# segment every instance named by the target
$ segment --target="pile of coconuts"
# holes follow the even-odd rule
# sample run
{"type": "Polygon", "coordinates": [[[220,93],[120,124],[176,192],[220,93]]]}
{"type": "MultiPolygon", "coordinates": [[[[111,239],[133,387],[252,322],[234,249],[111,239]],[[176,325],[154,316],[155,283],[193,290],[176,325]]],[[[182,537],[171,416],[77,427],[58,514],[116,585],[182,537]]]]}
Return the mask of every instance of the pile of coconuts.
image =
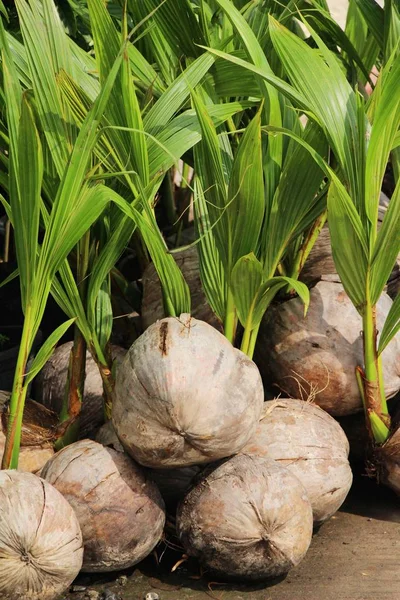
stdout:
{"type": "MultiPolygon", "coordinates": [[[[127,351],[118,347],[111,349],[118,368],[111,420],[102,426],[102,382],[96,366],[88,354],[80,440],[55,453],[47,443],[46,458],[28,469],[21,460],[20,471],[2,472],[0,507],[6,552],[0,558],[0,573],[10,573],[2,579],[1,597],[34,599],[54,598],[70,584],[80,570],[88,573],[117,571],[133,566],[149,555],[162,539],[167,512],[175,514],[176,532],[185,553],[196,559],[214,577],[252,582],[284,575],[306,555],[314,530],[339,510],[352,484],[348,440],[336,418],[362,410],[354,375],[354,366],[362,363],[362,347],[357,316],[328,260],[324,264],[327,272],[316,274],[310,267],[305,276],[311,288],[310,308],[305,319],[300,299],[292,298],[271,306],[263,321],[253,362],[225,338],[200,288],[197,253],[190,249],[182,255],[182,270],[191,290],[194,315],[164,318],[161,290],[151,266],[144,278],[143,322],[148,327],[127,351]],[[38,516],[22,523],[8,514],[10,503],[28,486],[37,491],[27,496],[25,509],[38,516]],[[285,397],[269,400],[272,383],[277,385],[285,397]],[[29,566],[25,569],[12,568],[14,559],[29,566]],[[63,548],[61,559],[55,547],[63,548]]],[[[36,397],[48,410],[59,412],[66,381],[70,343],[59,347],[36,380],[36,397]]],[[[386,394],[390,399],[400,388],[400,343],[398,335],[384,352],[386,394]]],[[[389,310],[392,300],[384,294],[378,305],[378,326],[389,310]]]]}
{"type": "Polygon", "coordinates": [[[133,566],[150,554],[162,538],[167,511],[176,511],[176,532],[184,551],[218,578],[254,581],[283,576],[303,559],[311,542],[314,527],[324,522],[341,506],[351,486],[352,475],[348,460],[349,444],[339,424],[318,406],[301,400],[283,399],[266,402],[261,375],[255,363],[233,345],[214,327],[187,314],[155,321],[133,344],[118,365],[111,420],[98,430],[96,439],[82,439],[53,454],[37,474],[3,471],[0,480],[0,514],[5,551],[0,557],[0,573],[10,573],[2,581],[1,598],[18,598],[53,599],[82,571],[88,573],[116,571],[133,566]],[[18,511],[10,509],[17,496],[22,503],[18,511]],[[25,511],[35,516],[24,522],[19,516],[25,511]],[[13,561],[28,568],[13,568],[13,561]],[[21,492],[26,488],[36,492],[21,492]]]}
{"type": "Polygon", "coordinates": [[[349,444],[339,424],[318,406],[298,400],[265,401],[262,380],[256,364],[229,343],[216,328],[187,314],[165,318],[154,322],[131,347],[118,369],[111,424],[102,428],[97,439],[133,458],[136,462],[149,469],[154,481],[158,482],[169,509],[176,508],[177,535],[187,555],[194,557],[214,576],[245,581],[263,580],[284,575],[304,557],[311,542],[313,529],[334,514],[344,501],[352,483],[352,473],[348,462],[349,444]]]}

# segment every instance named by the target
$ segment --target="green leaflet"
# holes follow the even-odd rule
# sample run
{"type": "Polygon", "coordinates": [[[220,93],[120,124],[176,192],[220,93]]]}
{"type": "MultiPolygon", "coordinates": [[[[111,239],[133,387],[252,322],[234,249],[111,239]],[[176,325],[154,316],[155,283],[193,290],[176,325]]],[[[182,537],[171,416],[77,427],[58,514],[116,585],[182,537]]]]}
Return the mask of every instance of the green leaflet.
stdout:
{"type": "Polygon", "coordinates": [[[33,380],[50,358],[58,342],[72,324],[74,323],[75,319],[73,318],[62,324],[54,330],[41,347],[34,359],[30,367],[30,369],[27,373],[24,380],[24,384],[27,385],[33,380]]]}

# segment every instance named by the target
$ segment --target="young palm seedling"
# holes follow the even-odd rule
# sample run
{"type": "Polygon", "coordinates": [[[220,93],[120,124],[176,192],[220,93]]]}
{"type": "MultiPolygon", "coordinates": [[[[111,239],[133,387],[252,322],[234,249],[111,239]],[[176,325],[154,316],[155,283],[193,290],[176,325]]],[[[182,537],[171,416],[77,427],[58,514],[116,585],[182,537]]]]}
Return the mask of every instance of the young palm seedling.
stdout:
{"type": "Polygon", "coordinates": [[[41,349],[27,373],[27,360],[40,324],[55,275],[72,249],[102,212],[110,199],[105,195],[99,194],[97,187],[85,181],[86,170],[96,138],[98,126],[121,62],[121,53],[115,63],[108,79],[86,119],[73,147],[50,211],[43,206],[41,195],[44,171],[42,142],[39,137],[28,95],[23,94],[2,28],[2,53],[10,147],[10,203],[2,199],[14,228],[15,240],[20,279],[24,324],[10,403],[7,438],[2,463],[3,468],[17,468],[21,433],[21,425],[28,385],[49,357],[56,343],[74,319],[69,320],[54,332],[41,349]],[[46,228],[42,242],[39,241],[39,228],[41,213],[46,228]]]}
{"type": "MultiPolygon", "coordinates": [[[[278,89],[309,115],[323,129],[338,162],[336,172],[328,166],[318,153],[292,132],[281,130],[305,146],[330,179],[328,198],[328,216],[335,264],[345,289],[361,318],[364,364],[356,367],[356,375],[366,414],[366,421],[372,444],[381,456],[393,455],[397,435],[391,427],[382,372],[382,353],[400,329],[400,300],[399,295],[391,306],[382,330],[378,331],[376,321],[376,307],[400,249],[399,223],[400,211],[400,187],[398,182],[379,232],[377,227],[379,198],[382,182],[390,152],[395,147],[400,123],[400,98],[398,92],[400,72],[400,55],[394,50],[381,74],[371,100],[368,104],[348,84],[335,59],[318,36],[313,33],[319,49],[320,56],[274,20],[270,19],[271,38],[291,83],[287,84],[263,70],[241,60],[241,65],[255,72],[278,89]]],[[[388,476],[387,481],[396,488],[400,489],[388,476]]],[[[224,55],[229,60],[237,62],[235,57],[224,55]]],[[[279,128],[270,128],[276,133],[279,128]]]]}

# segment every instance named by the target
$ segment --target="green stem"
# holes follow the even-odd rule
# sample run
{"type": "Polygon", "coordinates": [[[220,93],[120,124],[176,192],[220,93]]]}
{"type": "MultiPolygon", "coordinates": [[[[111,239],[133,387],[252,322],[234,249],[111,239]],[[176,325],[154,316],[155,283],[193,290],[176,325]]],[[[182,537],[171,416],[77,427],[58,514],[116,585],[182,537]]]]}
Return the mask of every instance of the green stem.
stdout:
{"type": "Polygon", "coordinates": [[[228,286],[226,307],[226,311],[224,325],[224,334],[227,339],[233,344],[235,339],[237,323],[237,318],[233,295],[231,290],[228,286]]]}
{"type": "Polygon", "coordinates": [[[257,341],[260,324],[257,326],[252,330],[247,354],[250,359],[252,359],[254,354],[256,343],[257,341]]]}
{"type": "Polygon", "coordinates": [[[243,336],[240,350],[245,354],[248,355],[249,346],[252,332],[252,329],[246,324],[245,329],[244,327],[244,332],[243,336]]]}
{"type": "Polygon", "coordinates": [[[371,418],[371,413],[379,418],[389,431],[390,422],[382,378],[382,368],[378,357],[377,346],[376,307],[372,305],[369,299],[369,290],[367,290],[367,300],[363,317],[364,369],[365,374],[364,383],[364,393],[366,414],[372,426],[372,432],[377,443],[382,443],[382,436],[378,438],[375,434],[376,427],[375,423],[371,418]]]}
{"type": "Polygon", "coordinates": [[[18,356],[10,402],[7,433],[4,452],[2,460],[2,469],[17,469],[18,465],[19,453],[21,441],[21,432],[24,409],[27,392],[27,386],[24,386],[23,382],[26,371],[26,367],[29,355],[32,345],[32,337],[31,308],[28,306],[25,313],[24,323],[18,356]]]}

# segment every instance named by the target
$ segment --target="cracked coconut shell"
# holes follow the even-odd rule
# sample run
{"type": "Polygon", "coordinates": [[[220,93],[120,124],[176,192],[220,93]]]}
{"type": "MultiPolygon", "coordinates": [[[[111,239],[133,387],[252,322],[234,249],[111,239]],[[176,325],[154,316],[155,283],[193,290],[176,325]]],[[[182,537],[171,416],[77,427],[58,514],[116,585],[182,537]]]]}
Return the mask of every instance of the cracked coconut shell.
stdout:
{"type": "Polygon", "coordinates": [[[30,473],[24,473],[13,471],[0,471],[0,599],[5,600],[52,600],[68,588],[80,571],[83,552],[82,537],[78,521],[72,508],[59,492],[47,482],[30,473]]]}
{"type": "Polygon", "coordinates": [[[242,451],[243,453],[272,459],[284,466],[300,480],[307,492],[313,511],[314,523],[319,524],[328,519],[340,508],[350,489],[352,482],[352,472],[348,461],[349,443],[340,425],[327,413],[317,406],[300,400],[286,399],[265,402],[264,412],[255,434],[242,451]]]}
{"type": "Polygon", "coordinates": [[[311,542],[313,523],[311,506],[305,490],[300,482],[288,469],[269,459],[245,455],[238,455],[211,469],[207,468],[197,485],[192,488],[178,508],[177,517],[177,530],[179,538],[188,555],[195,557],[208,569],[222,578],[237,578],[241,580],[261,580],[285,574],[302,560],[311,542]]]}
{"type": "Polygon", "coordinates": [[[246,443],[255,431],[262,410],[264,394],[261,378],[257,367],[246,355],[234,348],[226,338],[211,326],[182,313],[180,318],[166,318],[149,327],[145,332],[131,347],[118,371],[117,375],[112,417],[116,433],[127,452],[141,464],[155,468],[172,468],[212,462],[238,452],[246,443]]]}
{"type": "Polygon", "coordinates": [[[128,568],[145,558],[160,540],[165,522],[165,510],[163,501],[155,483],[147,479],[142,469],[125,454],[121,453],[90,440],[83,440],[70,445],[59,452],[46,464],[41,473],[42,477],[55,486],[57,490],[63,494],[75,511],[82,530],[84,545],[84,553],[82,570],[86,572],[106,572],[128,568]]]}
{"type": "MultiPolygon", "coordinates": [[[[262,322],[256,348],[255,359],[266,385],[277,385],[287,396],[305,399],[311,397],[313,401],[334,416],[344,416],[362,410],[362,403],[355,375],[355,367],[363,364],[363,347],[361,334],[362,320],[344,290],[342,284],[322,280],[310,290],[310,305],[305,318],[303,302],[297,297],[282,303],[270,306],[262,322]]],[[[386,397],[392,398],[400,389],[400,336],[398,333],[382,353],[383,372],[386,397]]],[[[380,332],[393,301],[384,292],[377,303],[377,325],[380,332]]]]}
{"type": "MultiPolygon", "coordinates": [[[[73,343],[67,342],[58,346],[39,374],[35,381],[35,396],[42,404],[59,414],[61,410],[67,381],[69,358],[73,343]]],[[[86,356],[86,372],[83,403],[80,415],[80,438],[92,437],[104,421],[103,398],[103,385],[99,369],[88,350],[86,356]]],[[[119,365],[125,354],[126,350],[118,346],[111,346],[113,358],[119,365]]]]}

